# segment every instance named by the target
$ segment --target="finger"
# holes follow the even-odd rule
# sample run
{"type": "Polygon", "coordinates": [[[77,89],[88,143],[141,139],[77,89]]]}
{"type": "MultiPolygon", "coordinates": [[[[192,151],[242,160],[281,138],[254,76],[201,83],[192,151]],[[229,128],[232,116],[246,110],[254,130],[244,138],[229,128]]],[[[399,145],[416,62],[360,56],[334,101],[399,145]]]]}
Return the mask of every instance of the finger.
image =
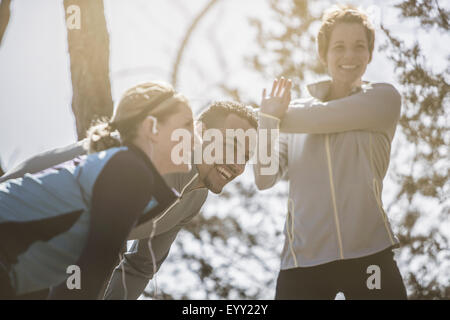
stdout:
{"type": "Polygon", "coordinates": [[[283,94],[283,102],[288,103],[290,102],[291,96],[292,81],[289,79],[286,83],[285,90],[283,94]]]}
{"type": "Polygon", "coordinates": [[[273,96],[275,94],[275,90],[277,86],[278,82],[278,81],[276,78],[273,83],[272,90],[270,96],[273,96]]]}
{"type": "Polygon", "coordinates": [[[291,98],[291,94],[290,89],[283,97],[283,104],[289,105],[291,98]]]}
{"type": "Polygon", "coordinates": [[[282,90],[284,86],[285,80],[284,76],[283,78],[282,76],[281,79],[278,85],[277,92],[276,91],[276,96],[281,96],[282,90]]]}
{"type": "Polygon", "coordinates": [[[292,87],[292,83],[291,79],[288,79],[285,84],[284,94],[285,96],[288,92],[290,94],[291,89],[292,87]]]}

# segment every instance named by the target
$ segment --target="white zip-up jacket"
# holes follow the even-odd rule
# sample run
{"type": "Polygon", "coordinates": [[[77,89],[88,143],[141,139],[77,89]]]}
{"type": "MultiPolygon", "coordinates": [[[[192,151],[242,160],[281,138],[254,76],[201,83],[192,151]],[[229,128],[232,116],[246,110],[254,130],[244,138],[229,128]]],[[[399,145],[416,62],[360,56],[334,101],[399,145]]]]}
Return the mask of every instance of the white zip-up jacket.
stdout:
{"type": "Polygon", "coordinates": [[[330,81],[324,81],[307,86],[312,97],[308,99],[293,101],[281,123],[279,119],[260,113],[258,130],[280,128],[278,170],[274,175],[261,175],[260,169],[265,166],[258,163],[254,165],[255,182],[260,191],[271,187],[286,174],[289,181],[289,194],[287,215],[285,227],[285,242],[281,257],[281,269],[314,266],[337,260],[357,258],[376,253],[392,246],[398,246],[398,241],[392,231],[381,200],[383,181],[389,164],[391,144],[400,114],[401,98],[397,91],[392,85],[384,83],[366,83],[350,96],[327,102],[323,102],[330,89],[330,81]]]}

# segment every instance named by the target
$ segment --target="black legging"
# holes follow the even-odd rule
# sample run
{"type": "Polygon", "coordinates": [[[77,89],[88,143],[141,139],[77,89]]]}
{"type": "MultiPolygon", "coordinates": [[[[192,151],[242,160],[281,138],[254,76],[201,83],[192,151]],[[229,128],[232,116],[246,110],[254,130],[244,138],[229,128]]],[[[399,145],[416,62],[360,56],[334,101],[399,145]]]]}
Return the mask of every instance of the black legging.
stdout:
{"type": "Polygon", "coordinates": [[[334,299],[338,292],[343,292],[347,299],[396,299],[400,300],[407,299],[406,290],[400,272],[394,259],[392,249],[390,248],[373,255],[355,259],[340,260],[312,267],[302,267],[284,270],[280,271],[277,282],[276,293],[275,299],[280,300],[297,300],[310,299],[325,300],[334,299]],[[368,279],[373,273],[368,273],[367,268],[372,265],[377,265],[380,269],[380,288],[369,289],[367,284],[368,279]]]}

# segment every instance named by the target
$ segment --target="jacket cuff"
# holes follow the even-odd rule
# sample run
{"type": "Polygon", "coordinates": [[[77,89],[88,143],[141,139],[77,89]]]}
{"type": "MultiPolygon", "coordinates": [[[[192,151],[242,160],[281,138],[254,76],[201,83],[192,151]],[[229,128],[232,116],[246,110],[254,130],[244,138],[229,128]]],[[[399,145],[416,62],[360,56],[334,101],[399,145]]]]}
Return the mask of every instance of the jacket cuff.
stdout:
{"type": "Polygon", "coordinates": [[[281,120],[278,118],[271,115],[265,113],[259,112],[258,117],[258,121],[259,129],[279,129],[280,124],[281,120]]]}

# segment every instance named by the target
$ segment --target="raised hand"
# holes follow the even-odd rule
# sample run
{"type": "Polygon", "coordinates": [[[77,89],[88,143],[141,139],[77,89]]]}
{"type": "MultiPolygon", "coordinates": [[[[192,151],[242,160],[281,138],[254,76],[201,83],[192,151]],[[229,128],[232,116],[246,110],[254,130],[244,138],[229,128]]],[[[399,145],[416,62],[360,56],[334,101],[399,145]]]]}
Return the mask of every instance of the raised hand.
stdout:
{"type": "Polygon", "coordinates": [[[263,89],[261,107],[261,112],[275,117],[279,119],[283,118],[288,108],[291,98],[291,91],[292,83],[291,79],[287,80],[283,77],[279,80],[275,79],[273,83],[272,90],[270,95],[266,95],[266,88],[263,89]]]}

